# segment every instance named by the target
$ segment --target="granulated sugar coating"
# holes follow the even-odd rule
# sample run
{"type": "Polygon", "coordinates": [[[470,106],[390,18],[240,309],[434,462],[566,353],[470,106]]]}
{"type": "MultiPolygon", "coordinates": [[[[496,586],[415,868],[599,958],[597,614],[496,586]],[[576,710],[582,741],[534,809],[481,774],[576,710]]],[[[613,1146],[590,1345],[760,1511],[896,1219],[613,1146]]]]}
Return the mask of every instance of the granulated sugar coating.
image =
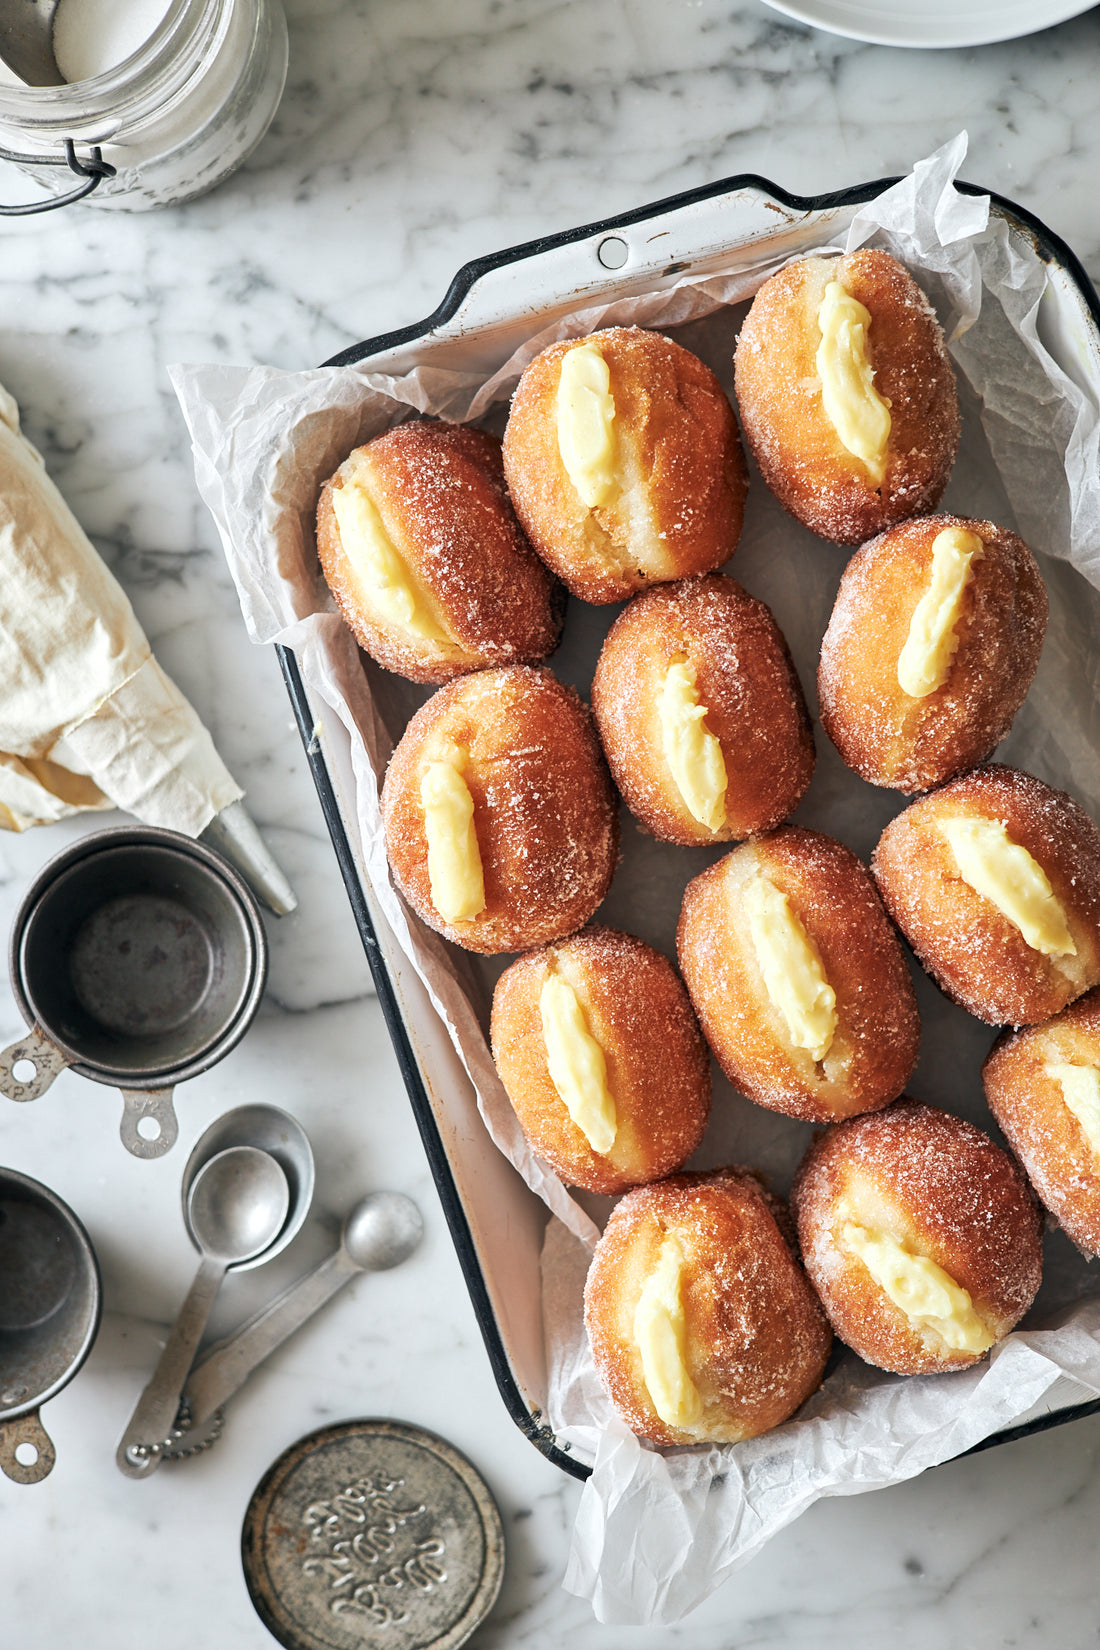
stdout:
{"type": "Polygon", "coordinates": [[[594,604],[622,600],[649,585],[716,570],[733,554],[741,532],[747,476],[735,415],[715,375],[694,355],[664,336],[637,328],[611,328],[584,338],[555,343],[530,362],[517,387],[504,437],[504,463],[513,504],[535,550],[576,596],[594,604]],[[557,397],[563,356],[583,344],[592,344],[608,365],[613,402],[616,490],[605,505],[585,506],[563,463],[558,440],[557,397]]]}
{"type": "Polygon", "coordinates": [[[1090,1111],[1083,1107],[1084,1119],[1070,1107],[1058,1068],[1079,1068],[1083,1077],[1100,1069],[1100,988],[1094,988],[1059,1014],[1039,1026],[1001,1035],[983,1066],[983,1082],[989,1107],[1024,1168],[1041,1200],[1074,1243],[1088,1256],[1100,1255],[1100,1146],[1094,1129],[1084,1126],[1090,1111]]]}
{"type": "Polygon", "coordinates": [[[820,1384],[832,1340],[823,1312],[779,1222],[787,1223],[787,1210],[746,1170],[730,1167],[705,1174],[683,1174],[631,1192],[616,1205],[592,1260],[585,1292],[585,1319],[597,1369],[616,1409],[632,1430],[660,1444],[737,1441],[757,1435],[787,1419],[820,1384]],[[649,1394],[634,1330],[634,1313],[645,1281],[654,1272],[663,1243],[671,1234],[685,1258],[679,1279],[687,1373],[702,1399],[702,1417],[687,1431],[660,1420],[649,1394]]]}
{"type": "Polygon", "coordinates": [[[1100,832],[1086,813],[1065,793],[1020,770],[994,764],[975,769],[909,806],[886,827],[873,856],[872,868],[884,902],[923,965],[947,994],[987,1024],[1019,1026],[1043,1021],[1100,981],[1100,832]],[[1000,821],[1010,841],[1026,850],[1044,874],[1063,913],[1075,949],[1072,954],[1048,955],[1032,947],[1012,920],[964,880],[951,845],[939,827],[941,821],[960,818],[1000,821]]]}
{"type": "Polygon", "coordinates": [[[382,807],[388,857],[400,890],[425,922],[461,946],[483,953],[520,951],[566,935],[584,924],[602,901],[614,871],[618,849],[618,822],[611,785],[589,713],[576,694],[545,670],[518,666],[476,673],[439,690],[413,717],[392,756],[383,787],[382,807]],[[484,879],[486,909],[471,919],[448,924],[439,916],[432,899],[420,782],[428,763],[452,760],[456,751],[474,806],[474,822],[484,879]]]}
{"type": "Polygon", "coordinates": [[[984,760],[1006,735],[1035,675],[1046,627],[1048,599],[1033,554],[1015,534],[990,522],[938,515],[907,522],[877,537],[854,554],[845,569],[821,650],[818,685],[822,724],[847,764],[869,782],[909,793],[927,790],[984,760]],[[982,540],[982,553],[974,559],[953,630],[956,647],[945,682],[925,697],[912,697],[899,686],[898,667],[915,609],[930,585],[933,544],[940,533],[951,529],[972,533],[982,540]]]}
{"type": "Polygon", "coordinates": [[[386,432],[352,453],[322,489],[317,515],[317,545],[324,575],[342,614],[365,651],[386,668],[413,681],[437,683],[493,665],[538,663],[558,646],[565,594],[528,545],[505,491],[500,442],[483,429],[413,420],[386,432]],[[369,547],[343,543],[332,496],[347,486],[361,489],[370,499],[391,546],[397,572],[426,627],[401,622],[380,598],[396,570],[391,565],[380,580],[369,547]]]}
{"type": "Polygon", "coordinates": [[[874,1366],[902,1374],[930,1373],[968,1366],[986,1354],[949,1346],[937,1329],[910,1316],[885,1293],[844,1235],[848,1224],[893,1239],[910,1255],[928,1258],[967,1293],[992,1342],[1002,1339],[1022,1317],[1038,1290],[1042,1273],[1041,1209],[1016,1162],[976,1127],[940,1109],[903,1099],[883,1111],[837,1124],[811,1145],[791,1189],[804,1263],[837,1335],[874,1366]]]}
{"type": "Polygon", "coordinates": [[[933,509],[946,486],[959,441],[960,425],[954,378],[940,329],[927,299],[905,269],[885,252],[865,248],[839,258],[808,258],[788,266],[765,282],[755,297],[738,339],[735,363],[736,394],[746,440],[770,489],[789,512],[820,536],[839,544],[858,545],[894,524],[933,509]],[[824,408],[816,361],[821,334],[818,318],[827,285],[836,279],[872,316],[867,341],[875,388],[889,405],[891,423],[882,485],[873,485],[864,462],[845,449],[824,408]]]}
{"type": "Polygon", "coordinates": [[[762,1106],[807,1121],[826,1122],[886,1105],[901,1093],[915,1066],[921,1029],[907,963],[866,868],[845,846],[822,834],[790,825],[748,841],[689,883],[684,895],[677,938],[681,970],[711,1048],[734,1087],[762,1106]],[[782,893],[819,955],[826,981],[836,997],[836,1025],[830,1046],[821,1060],[795,1042],[781,1008],[771,1000],[744,908],[747,887],[763,876],[782,893]]]}
{"type": "Polygon", "coordinates": [[[737,840],[780,824],[796,808],[811,781],[815,757],[808,713],[785,641],[769,609],[729,577],[715,575],[665,585],[636,597],[616,620],[602,648],[592,685],[593,708],[612,774],[629,808],[645,829],[663,840],[687,846],[737,840]],[[691,669],[708,732],[719,743],[725,767],[724,824],[712,831],[691,814],[663,748],[659,703],[669,669],[682,661],[691,669]]]}
{"type": "Polygon", "coordinates": [[[710,1108],[711,1086],[709,1055],[682,982],[667,957],[633,936],[603,927],[591,927],[567,939],[521,957],[499,978],[492,1001],[491,1044],[499,1073],[526,1134],[537,1151],[559,1171],[565,1183],[611,1195],[675,1171],[686,1162],[702,1138],[710,1108]],[[617,1123],[614,1141],[605,1153],[597,1153],[570,1116],[550,1075],[540,1008],[541,989],[552,972],[565,979],[578,996],[589,1032],[602,1050],[617,1123]]]}

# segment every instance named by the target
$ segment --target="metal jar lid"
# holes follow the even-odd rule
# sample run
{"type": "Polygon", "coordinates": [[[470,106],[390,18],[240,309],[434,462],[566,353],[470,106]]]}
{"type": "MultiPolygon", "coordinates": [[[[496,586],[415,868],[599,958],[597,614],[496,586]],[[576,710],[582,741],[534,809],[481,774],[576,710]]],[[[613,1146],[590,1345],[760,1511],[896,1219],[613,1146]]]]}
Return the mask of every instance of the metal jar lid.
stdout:
{"type": "Polygon", "coordinates": [[[286,1650],[361,1650],[384,1643],[391,1650],[458,1650],[492,1607],[503,1578],[504,1546],[500,1516],[482,1477],[452,1445],[423,1429],[397,1422],[371,1419],[343,1423],[311,1433],[280,1456],[258,1486],[247,1509],[242,1532],[242,1556],[247,1587],[261,1619],[286,1650]]]}

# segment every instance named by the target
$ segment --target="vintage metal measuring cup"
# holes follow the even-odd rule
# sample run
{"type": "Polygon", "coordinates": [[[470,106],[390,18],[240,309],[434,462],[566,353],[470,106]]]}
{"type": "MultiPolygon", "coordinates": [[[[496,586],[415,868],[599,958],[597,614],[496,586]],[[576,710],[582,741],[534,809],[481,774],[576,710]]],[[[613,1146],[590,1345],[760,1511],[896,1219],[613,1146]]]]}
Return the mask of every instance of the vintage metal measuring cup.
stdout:
{"type": "Polygon", "coordinates": [[[32,1484],[46,1477],[54,1465],[55,1449],[39,1418],[39,1409],[74,1377],[91,1350],[100,1323],[102,1291],[97,1261],[85,1228],[64,1202],[39,1182],[12,1170],[0,1169],[0,1469],[15,1483],[32,1484]]]}
{"type": "Polygon", "coordinates": [[[140,826],[115,828],[83,837],[51,861],[32,885],[15,919],[10,948],[11,981],[17,1004],[32,1030],[0,1054],[0,1093],[17,1102],[38,1099],[66,1066],[91,1080],[119,1087],[125,1099],[120,1138],[134,1156],[154,1159],[169,1150],[179,1133],[172,1100],[175,1085],[211,1067],[239,1041],[258,1008],[266,975],[266,939],[258,908],[248,886],[219,855],[189,838],[164,829],[140,826]]]}

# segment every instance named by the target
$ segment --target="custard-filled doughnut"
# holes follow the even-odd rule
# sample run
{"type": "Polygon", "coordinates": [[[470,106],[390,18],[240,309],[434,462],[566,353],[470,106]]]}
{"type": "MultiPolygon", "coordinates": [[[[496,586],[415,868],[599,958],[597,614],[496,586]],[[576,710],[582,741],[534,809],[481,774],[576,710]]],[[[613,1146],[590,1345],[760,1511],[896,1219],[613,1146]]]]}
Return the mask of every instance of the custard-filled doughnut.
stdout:
{"type": "Polygon", "coordinates": [[[635,936],[595,926],[517,959],[499,979],[492,999],[491,1040],[496,1067],[528,1140],[569,1184],[607,1195],[663,1176],[682,1166],[701,1140],[710,1106],[710,1067],[708,1053],[683,985],[668,959],[635,936]]]}
{"type": "Polygon", "coordinates": [[[1100,988],[1095,988],[1043,1024],[1001,1035],[983,1066],[983,1081],[989,1107],[1028,1175],[1041,1200],[1076,1245],[1091,1257],[1100,1254],[1100,988]]]}
{"type": "Polygon", "coordinates": [[[836,1124],[813,1143],[795,1178],[791,1198],[804,1262],[836,1334],[870,1364],[900,1374],[939,1372],[974,1364],[1013,1328],[1029,1306],[1042,1280],[1041,1213],[1026,1179],[1013,1159],[977,1128],[937,1108],[902,1099],[885,1110],[836,1124]]]}
{"type": "Polygon", "coordinates": [[[515,509],[539,555],[577,597],[592,603],[618,602],[649,585],[714,570],[732,555],[741,531],[747,476],[734,413],[714,374],[698,358],[664,336],[634,328],[615,328],[551,345],[529,364],[517,387],[504,437],[504,467],[515,509]]]}
{"type": "Polygon", "coordinates": [[[718,574],[662,586],[639,595],[623,610],[604,642],[592,686],[593,708],[613,777],[632,813],[653,836],[683,845],[737,840],[779,824],[796,808],[812,778],[815,756],[807,710],[786,644],[768,608],[731,579],[718,574]]]}
{"type": "Polygon", "coordinates": [[[976,769],[911,804],[885,828],[871,863],[883,900],[923,965],[948,996],[986,1023],[1020,1026],[1044,1020],[1100,981],[1100,830],[1070,797],[1020,770],[993,764],[976,769]]]}
{"type": "Polygon", "coordinates": [[[810,257],[787,266],[764,283],[755,297],[738,339],[735,362],[735,385],[745,437],[769,488],[789,512],[820,536],[841,544],[856,545],[900,521],[933,509],[945,487],[957,449],[960,427],[954,378],[937,320],[924,294],[901,265],[884,251],[861,249],[842,257],[810,257]]]}
{"type": "Polygon", "coordinates": [[[927,790],[986,759],[1007,732],[1035,674],[1045,630],[1048,600],[1035,559],[1021,538],[989,522],[934,515],[906,522],[865,545],[847,564],[822,646],[818,682],[822,723],[847,765],[869,782],[910,793],[927,790]]]}
{"type": "Polygon", "coordinates": [[[632,1191],[617,1204],[593,1256],[585,1291],[585,1321],[597,1369],[616,1411],[633,1431],[662,1445],[737,1441],[756,1436],[787,1419],[820,1384],[832,1340],[824,1315],[780,1223],[789,1230],[787,1210],[746,1171],[730,1168],[703,1174],[684,1174],[632,1191]]]}
{"type": "Polygon", "coordinates": [[[746,841],[687,885],[677,933],[680,967],[707,1040],[730,1082],[755,1103],[803,1120],[825,1122],[887,1105],[900,1094],[918,1058],[919,1022],[911,979],[900,943],[882,907],[869,872],[846,847],[826,836],[796,826],[746,841]]]}
{"type": "Polygon", "coordinates": [[[506,494],[499,440],[483,430],[459,425],[413,421],[395,427],[354,450],[324,486],[317,511],[317,545],[324,575],[342,614],[363,649],[387,669],[418,682],[440,683],[488,666],[542,661],[556,648],[560,635],[565,595],[527,544],[506,494]]]}
{"type": "Polygon", "coordinates": [[[618,820],[609,779],[589,712],[549,671],[517,666],[477,673],[441,688],[413,717],[392,756],[383,786],[382,809],[387,854],[398,886],[421,919],[459,945],[483,953],[524,950],[568,934],[584,924],[603,899],[615,868],[618,844],[618,820]]]}

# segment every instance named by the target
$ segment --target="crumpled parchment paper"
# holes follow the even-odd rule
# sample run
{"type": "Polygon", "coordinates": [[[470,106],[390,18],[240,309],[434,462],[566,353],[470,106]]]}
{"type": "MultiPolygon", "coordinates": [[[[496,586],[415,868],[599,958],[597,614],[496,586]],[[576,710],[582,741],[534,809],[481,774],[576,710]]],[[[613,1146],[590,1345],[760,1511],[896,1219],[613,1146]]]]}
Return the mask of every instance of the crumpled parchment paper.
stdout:
{"type": "Polygon", "coordinates": [[[21,433],[15,400],[0,386],[0,682],[0,826],[17,831],[87,809],[123,808],[147,823],[198,836],[215,814],[242,796],[191,705],[157,663],[129,603],[47,475],[39,454],[21,433]]]}
{"type": "MultiPolygon", "coordinates": [[[[761,1439],[733,1447],[654,1451],[615,1420],[594,1371],[580,1316],[587,1256],[606,1203],[572,1196],[527,1148],[489,1060],[482,1026],[494,969],[454,953],[407,914],[390,886],[379,822],[378,787],[393,741],[424,694],[362,662],[321,581],[311,525],[320,484],[355,444],[415,411],[500,426],[507,399],[527,361],[553,339],[631,322],[669,330],[703,357],[732,393],[731,351],[743,303],[786,258],[765,241],[723,269],[627,300],[588,307],[540,329],[489,372],[423,366],[398,379],[355,367],[296,373],[222,367],[173,368],[174,382],[193,436],[198,484],[216,518],[252,638],[292,646],[312,696],[342,721],[352,737],[359,845],[374,892],[464,1056],[491,1136],[552,1210],[543,1257],[543,1299],[549,1369],[547,1415],[558,1438],[595,1466],[583,1493],[566,1583],[611,1623],[677,1621],[817,1498],[896,1483],[1008,1426],[1037,1406],[1100,1396],[1100,1304],[1086,1264],[1058,1233],[1048,1240],[1047,1280],[1032,1315],[988,1361],[964,1373],[905,1381],[874,1371],[847,1353],[796,1419],[761,1439]]],[[[1094,371],[1064,371],[1047,348],[1056,328],[1046,265],[979,199],[953,187],[967,144],[961,136],[860,212],[834,248],[880,244],[909,264],[939,311],[960,376],[965,437],[943,508],[1015,526],[1039,553],[1051,600],[1051,621],[1039,675],[1000,756],[1068,789],[1100,817],[1100,598],[1082,576],[1100,586],[1100,432],[1094,371]]],[[[756,480],[732,573],[776,612],[811,702],[816,655],[846,556],[794,525],[756,480]]],[[[669,952],[683,885],[723,850],[683,850],[652,842],[624,819],[623,861],[598,920],[628,929],[669,952]]],[[[991,1128],[977,1074],[993,1034],[918,978],[924,1050],[911,1092],[991,1128]]],[[[809,1128],[750,1105],[718,1079],[709,1133],[692,1166],[747,1162],[783,1192],[811,1134],[809,1128]]],[[[903,799],[862,784],[819,736],[817,775],[795,819],[839,837],[865,859],[903,799]]],[[[613,611],[572,604],[554,671],[584,691],[613,611]]],[[[1060,355],[1097,361],[1086,328],[1059,344],[1060,355]]]]}

